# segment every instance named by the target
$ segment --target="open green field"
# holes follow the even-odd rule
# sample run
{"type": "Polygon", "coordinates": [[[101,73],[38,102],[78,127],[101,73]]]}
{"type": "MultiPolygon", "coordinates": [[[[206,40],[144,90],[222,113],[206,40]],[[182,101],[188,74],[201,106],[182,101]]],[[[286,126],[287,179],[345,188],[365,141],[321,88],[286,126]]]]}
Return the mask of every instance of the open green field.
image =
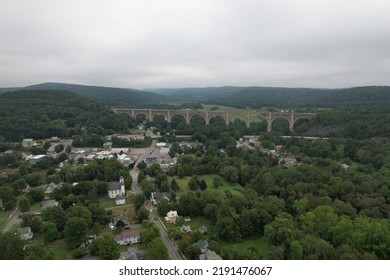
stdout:
{"type": "MultiPolygon", "coordinates": [[[[204,179],[208,187],[207,187],[206,191],[211,192],[219,191],[223,192],[227,190],[234,192],[241,193],[242,187],[237,184],[233,184],[226,181],[220,176],[216,174],[210,174],[206,175],[201,175],[197,176],[201,179],[204,179]],[[213,181],[215,177],[219,177],[221,179],[222,185],[217,188],[213,186],[213,181]]],[[[177,182],[180,187],[180,191],[178,192],[178,196],[179,196],[189,191],[190,191],[188,187],[188,183],[191,178],[192,177],[187,177],[181,178],[175,177],[176,182],[177,182]]],[[[169,177],[168,180],[169,185],[174,177],[169,177]]]]}
{"type": "Polygon", "coordinates": [[[57,240],[47,245],[48,250],[52,251],[56,260],[68,260],[73,259],[72,252],[73,251],[69,250],[66,244],[64,239],[59,239],[61,240],[57,240]]]}
{"type": "Polygon", "coordinates": [[[0,230],[2,230],[2,229],[5,225],[11,213],[11,211],[4,211],[0,210],[0,230]]]}
{"type": "Polygon", "coordinates": [[[246,240],[236,243],[226,243],[222,244],[225,246],[229,246],[239,251],[247,249],[251,247],[252,247],[256,248],[260,255],[264,258],[268,249],[267,241],[266,241],[264,237],[260,237],[260,238],[246,240]]]}
{"type": "Polygon", "coordinates": [[[112,212],[112,216],[115,216],[121,214],[126,216],[129,218],[129,222],[133,225],[136,221],[136,214],[135,205],[131,204],[127,204],[129,205],[118,206],[118,207],[109,208],[112,212]]]}
{"type": "Polygon", "coordinates": [[[209,230],[212,225],[210,221],[207,218],[203,217],[198,217],[196,218],[190,218],[192,219],[188,222],[185,222],[186,225],[190,225],[192,230],[200,229],[199,228],[200,226],[205,225],[209,230]]]}

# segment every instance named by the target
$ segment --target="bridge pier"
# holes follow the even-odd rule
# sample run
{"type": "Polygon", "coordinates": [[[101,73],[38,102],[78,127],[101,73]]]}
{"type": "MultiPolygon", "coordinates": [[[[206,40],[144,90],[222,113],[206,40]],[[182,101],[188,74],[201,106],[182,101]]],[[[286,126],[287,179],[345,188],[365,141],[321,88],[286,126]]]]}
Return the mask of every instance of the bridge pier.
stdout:
{"type": "Polygon", "coordinates": [[[292,132],[294,131],[294,125],[295,121],[294,118],[295,116],[293,112],[290,117],[289,126],[289,131],[292,132]]]}
{"type": "Polygon", "coordinates": [[[272,130],[272,124],[273,120],[272,118],[272,114],[273,113],[269,112],[267,122],[267,132],[271,132],[272,130]]]}
{"type": "MultiPolygon", "coordinates": [[[[128,109],[112,108],[112,111],[118,114],[125,114],[129,115],[134,118],[140,114],[142,114],[151,121],[153,120],[153,116],[159,114],[165,116],[166,121],[169,123],[172,121],[173,116],[179,115],[185,118],[186,125],[190,124],[191,118],[196,115],[203,117],[207,126],[210,122],[210,118],[217,116],[222,117],[225,121],[226,125],[230,125],[229,114],[227,111],[219,111],[197,110],[192,110],[188,109],[182,110],[173,110],[151,109],[134,109],[130,108],[128,109]]],[[[272,124],[274,120],[278,118],[282,118],[286,119],[289,123],[289,129],[292,133],[294,130],[294,126],[295,122],[299,119],[312,119],[317,115],[314,113],[308,113],[286,112],[271,112],[247,111],[242,113],[238,115],[244,117],[246,126],[248,128],[250,128],[250,122],[252,117],[259,117],[267,121],[267,132],[272,132],[272,124]]]]}

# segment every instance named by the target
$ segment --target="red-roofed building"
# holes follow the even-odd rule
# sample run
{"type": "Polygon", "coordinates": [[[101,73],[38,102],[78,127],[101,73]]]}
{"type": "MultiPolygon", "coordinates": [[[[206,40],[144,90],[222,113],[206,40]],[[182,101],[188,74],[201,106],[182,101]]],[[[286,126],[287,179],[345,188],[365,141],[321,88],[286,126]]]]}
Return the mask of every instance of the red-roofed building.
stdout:
{"type": "Polygon", "coordinates": [[[140,237],[139,232],[131,231],[124,231],[116,236],[115,239],[119,246],[120,245],[127,245],[136,243],[140,242],[140,237]]]}

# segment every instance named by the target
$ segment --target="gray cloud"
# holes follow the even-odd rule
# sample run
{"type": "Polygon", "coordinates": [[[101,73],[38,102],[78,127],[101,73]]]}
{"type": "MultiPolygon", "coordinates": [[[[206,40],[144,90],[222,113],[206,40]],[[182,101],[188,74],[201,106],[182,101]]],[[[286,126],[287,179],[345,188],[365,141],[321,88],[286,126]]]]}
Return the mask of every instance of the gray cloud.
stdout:
{"type": "Polygon", "coordinates": [[[272,0],[118,0],[112,1],[90,0],[79,1],[23,0],[0,0],[0,86],[19,86],[48,81],[140,88],[200,86],[237,85],[336,87],[379,84],[390,85],[390,18],[387,13],[390,9],[390,1],[384,0],[361,1],[357,0],[272,0]]]}

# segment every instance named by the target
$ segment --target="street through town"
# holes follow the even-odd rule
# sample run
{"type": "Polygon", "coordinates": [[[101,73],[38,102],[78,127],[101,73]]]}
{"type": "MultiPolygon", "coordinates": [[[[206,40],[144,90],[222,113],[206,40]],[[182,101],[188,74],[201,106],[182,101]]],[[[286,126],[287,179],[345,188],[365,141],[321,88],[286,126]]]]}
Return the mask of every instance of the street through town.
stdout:
{"type": "MultiPolygon", "coordinates": [[[[161,238],[168,251],[169,256],[173,260],[181,260],[182,258],[178,252],[176,248],[176,244],[171,240],[166,231],[162,223],[162,222],[153,209],[153,208],[149,201],[147,203],[147,207],[149,211],[149,220],[155,223],[160,230],[161,238]],[[149,210],[152,209],[152,211],[149,210]]],[[[139,170],[136,166],[129,172],[133,179],[132,190],[137,194],[142,193],[139,183],[137,181],[139,170]]],[[[144,150],[144,153],[138,158],[137,163],[141,162],[143,160],[150,155],[154,155],[157,153],[158,149],[155,148],[156,141],[154,140],[150,148],[144,150]]]]}

